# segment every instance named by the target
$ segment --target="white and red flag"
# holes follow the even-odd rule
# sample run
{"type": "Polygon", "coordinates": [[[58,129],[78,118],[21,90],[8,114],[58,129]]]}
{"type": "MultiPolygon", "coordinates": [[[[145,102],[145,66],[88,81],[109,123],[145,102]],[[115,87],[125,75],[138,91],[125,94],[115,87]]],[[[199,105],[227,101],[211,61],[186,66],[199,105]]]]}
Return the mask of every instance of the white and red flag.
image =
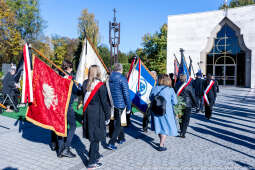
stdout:
{"type": "Polygon", "coordinates": [[[206,104],[209,105],[210,103],[208,99],[207,95],[211,89],[215,82],[216,81],[211,80],[204,93],[204,96],[203,97],[206,104]]]}
{"type": "Polygon", "coordinates": [[[99,55],[96,49],[91,42],[87,37],[85,37],[82,50],[81,57],[80,55],[79,63],[76,74],[76,81],[81,84],[84,83],[82,82],[88,78],[88,71],[90,66],[94,65],[98,65],[100,69],[102,77],[101,77],[103,81],[106,80],[108,70],[102,59],[99,55]]]}
{"type": "Polygon", "coordinates": [[[27,43],[26,45],[25,43],[23,50],[24,63],[23,66],[23,79],[22,94],[21,103],[29,103],[33,102],[33,94],[32,81],[32,77],[31,64],[29,52],[27,43]]]}

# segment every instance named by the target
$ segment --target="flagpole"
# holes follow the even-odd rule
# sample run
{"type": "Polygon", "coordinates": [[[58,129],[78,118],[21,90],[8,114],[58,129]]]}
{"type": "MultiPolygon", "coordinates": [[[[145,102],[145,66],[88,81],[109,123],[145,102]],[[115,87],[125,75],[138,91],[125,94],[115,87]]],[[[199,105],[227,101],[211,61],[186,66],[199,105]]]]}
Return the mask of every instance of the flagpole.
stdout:
{"type": "Polygon", "coordinates": [[[30,48],[32,49],[42,57],[48,61],[49,63],[53,65],[59,70],[67,76],[69,75],[63,70],[63,69],[58,66],[51,60],[45,56],[38,50],[32,47],[30,48]]]}
{"type": "Polygon", "coordinates": [[[174,56],[178,64],[179,64],[179,62],[175,54],[174,55],[174,56]]]}
{"type": "Polygon", "coordinates": [[[1,107],[5,109],[7,109],[6,106],[0,103],[0,107],[1,107]]]}
{"type": "MultiPolygon", "coordinates": [[[[62,68],[58,66],[51,60],[47,57],[43,55],[40,51],[32,47],[30,48],[32,49],[38,54],[45,59],[51,64],[64,74],[66,75],[64,76],[69,76],[62,68]]],[[[79,83],[77,81],[73,80],[78,86],[79,83]]]]}
{"type": "MultiPolygon", "coordinates": [[[[193,69],[193,64],[191,62],[191,68],[193,72],[194,77],[195,76],[194,67],[193,69]]],[[[192,62],[190,55],[189,57],[190,61],[192,62]]]]}

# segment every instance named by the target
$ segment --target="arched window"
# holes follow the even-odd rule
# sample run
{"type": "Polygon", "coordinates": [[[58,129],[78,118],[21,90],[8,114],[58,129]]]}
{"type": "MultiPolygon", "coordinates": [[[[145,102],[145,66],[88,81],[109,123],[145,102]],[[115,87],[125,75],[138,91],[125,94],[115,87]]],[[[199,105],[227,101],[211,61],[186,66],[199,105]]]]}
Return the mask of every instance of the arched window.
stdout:
{"type": "Polygon", "coordinates": [[[234,29],[233,29],[226,23],[225,23],[217,34],[216,38],[214,40],[214,44],[211,50],[207,55],[207,73],[214,75],[216,80],[218,80],[219,84],[222,85],[239,85],[243,86],[245,82],[244,81],[244,77],[243,72],[245,72],[245,53],[240,46],[238,37],[234,29]],[[240,71],[243,73],[236,73],[240,71]],[[240,74],[240,76],[238,75],[236,74],[240,74]]]}

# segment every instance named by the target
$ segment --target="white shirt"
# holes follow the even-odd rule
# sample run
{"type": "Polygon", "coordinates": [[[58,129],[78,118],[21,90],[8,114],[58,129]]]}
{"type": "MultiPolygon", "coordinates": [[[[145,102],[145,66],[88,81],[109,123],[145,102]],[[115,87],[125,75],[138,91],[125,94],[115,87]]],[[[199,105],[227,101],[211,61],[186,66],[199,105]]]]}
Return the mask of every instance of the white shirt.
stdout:
{"type": "Polygon", "coordinates": [[[92,91],[95,87],[100,81],[99,80],[95,80],[91,85],[91,88],[89,89],[93,89],[91,91],[87,91],[84,97],[84,106],[89,97],[92,91]]]}

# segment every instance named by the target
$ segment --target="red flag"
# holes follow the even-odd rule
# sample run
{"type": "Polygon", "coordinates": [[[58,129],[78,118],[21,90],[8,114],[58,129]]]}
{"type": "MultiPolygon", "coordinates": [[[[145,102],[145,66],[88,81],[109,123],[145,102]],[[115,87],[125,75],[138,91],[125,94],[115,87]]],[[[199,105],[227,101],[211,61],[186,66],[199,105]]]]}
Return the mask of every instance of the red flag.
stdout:
{"type": "Polygon", "coordinates": [[[55,131],[56,134],[60,136],[67,136],[67,112],[69,105],[70,97],[71,95],[73,82],[70,80],[62,77],[58,75],[55,71],[42,61],[36,57],[34,59],[33,79],[32,81],[33,87],[34,101],[28,108],[26,116],[26,119],[34,124],[43,128],[49,129],[55,131]]]}

